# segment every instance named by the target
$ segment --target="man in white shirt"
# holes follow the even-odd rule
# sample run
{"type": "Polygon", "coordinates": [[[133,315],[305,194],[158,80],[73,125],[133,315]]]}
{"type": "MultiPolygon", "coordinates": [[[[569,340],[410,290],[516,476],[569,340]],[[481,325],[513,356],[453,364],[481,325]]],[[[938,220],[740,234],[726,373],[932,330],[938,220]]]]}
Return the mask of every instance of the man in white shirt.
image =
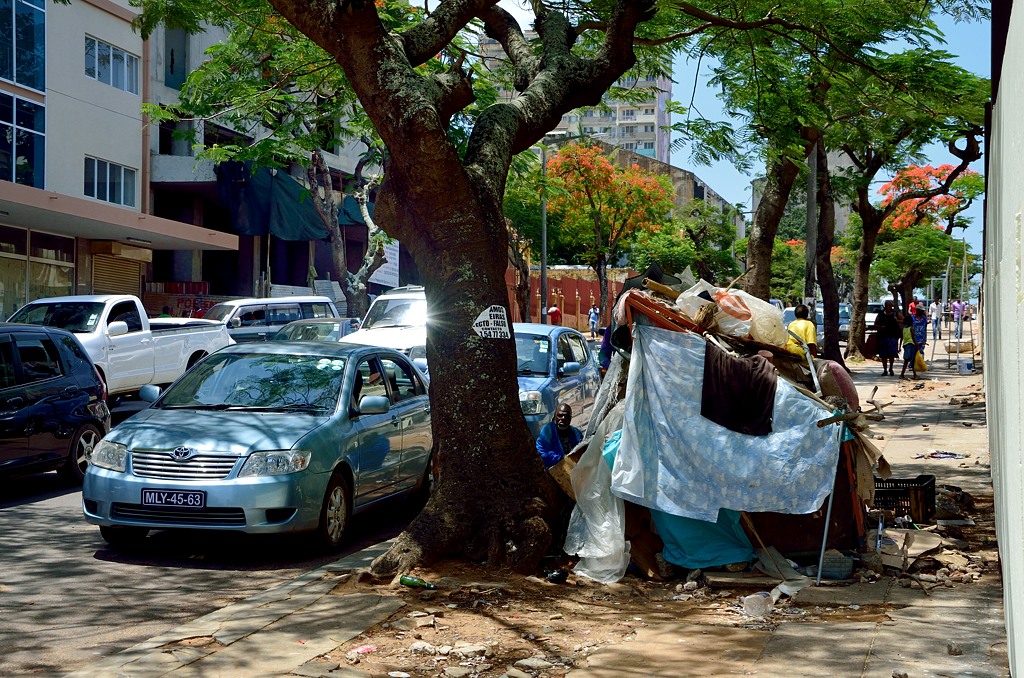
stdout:
{"type": "Polygon", "coordinates": [[[932,304],[929,307],[928,313],[932,328],[932,335],[933,341],[937,341],[941,340],[941,321],[943,314],[943,307],[940,299],[936,298],[932,304]]]}

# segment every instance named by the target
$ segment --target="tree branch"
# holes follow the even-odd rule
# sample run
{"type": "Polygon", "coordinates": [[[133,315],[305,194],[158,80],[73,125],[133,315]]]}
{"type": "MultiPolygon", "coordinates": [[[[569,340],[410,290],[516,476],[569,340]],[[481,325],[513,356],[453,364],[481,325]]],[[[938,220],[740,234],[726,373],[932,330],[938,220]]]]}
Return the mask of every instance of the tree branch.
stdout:
{"type": "Polygon", "coordinates": [[[497,3],[499,0],[443,0],[433,12],[421,23],[402,32],[399,37],[410,65],[414,67],[421,65],[442,51],[469,21],[497,3]]]}
{"type": "Polygon", "coordinates": [[[525,90],[537,72],[540,62],[530,49],[527,41],[517,21],[507,12],[499,7],[491,7],[478,15],[484,22],[485,34],[489,37],[498,41],[514,66],[514,85],[517,91],[525,90]]]}

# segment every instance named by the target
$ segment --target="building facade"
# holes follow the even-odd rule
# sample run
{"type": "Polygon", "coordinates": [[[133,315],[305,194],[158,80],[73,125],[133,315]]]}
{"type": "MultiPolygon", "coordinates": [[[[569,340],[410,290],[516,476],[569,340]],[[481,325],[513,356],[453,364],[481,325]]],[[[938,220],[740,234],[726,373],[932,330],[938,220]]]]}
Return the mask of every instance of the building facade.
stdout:
{"type": "Polygon", "coordinates": [[[155,249],[233,252],[239,240],[229,232],[160,217],[152,212],[149,197],[151,175],[141,105],[147,95],[148,44],[130,27],[136,13],[126,0],[73,0],[66,5],[37,0],[0,0],[0,315],[7,316],[29,300],[46,296],[93,292],[141,293],[143,280],[155,249]]]}

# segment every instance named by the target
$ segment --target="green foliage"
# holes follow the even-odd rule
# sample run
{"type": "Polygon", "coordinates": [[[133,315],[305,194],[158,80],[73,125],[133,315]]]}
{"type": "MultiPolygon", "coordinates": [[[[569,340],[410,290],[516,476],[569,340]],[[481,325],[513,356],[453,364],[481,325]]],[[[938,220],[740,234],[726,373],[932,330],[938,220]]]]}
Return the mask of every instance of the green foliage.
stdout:
{"type": "Polygon", "coordinates": [[[657,263],[667,274],[678,274],[688,267],[692,267],[697,257],[693,241],[688,239],[681,228],[675,228],[678,224],[674,223],[658,231],[639,235],[631,245],[627,257],[628,265],[638,271],[643,271],[653,263],[657,263]]]}
{"type": "Polygon", "coordinates": [[[805,274],[805,242],[797,240],[784,241],[776,239],[773,251],[771,266],[770,297],[782,299],[787,306],[803,297],[805,274]]]}
{"type": "Polygon", "coordinates": [[[886,229],[877,248],[872,266],[873,271],[892,285],[903,287],[908,283],[914,286],[928,278],[938,276],[945,272],[952,245],[955,257],[962,255],[961,243],[954,241],[941,230],[928,226],[918,226],[905,229],[886,229]]]}

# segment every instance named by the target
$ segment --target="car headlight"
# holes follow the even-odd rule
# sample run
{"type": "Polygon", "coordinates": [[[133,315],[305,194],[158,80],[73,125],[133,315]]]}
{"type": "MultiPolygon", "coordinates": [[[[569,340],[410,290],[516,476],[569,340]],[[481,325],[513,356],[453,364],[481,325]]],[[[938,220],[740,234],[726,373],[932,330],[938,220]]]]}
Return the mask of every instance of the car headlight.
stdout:
{"type": "Polygon", "coordinates": [[[89,464],[102,468],[122,472],[126,470],[127,450],[127,446],[103,439],[93,449],[88,458],[89,464]]]}
{"type": "Polygon", "coordinates": [[[238,477],[265,476],[281,475],[299,472],[307,468],[311,457],[311,450],[284,450],[282,451],[261,451],[252,453],[238,473],[238,477]]]}
{"type": "Polygon", "coordinates": [[[520,403],[522,410],[525,415],[543,414],[547,412],[542,395],[541,391],[520,391],[519,395],[520,403]]]}

